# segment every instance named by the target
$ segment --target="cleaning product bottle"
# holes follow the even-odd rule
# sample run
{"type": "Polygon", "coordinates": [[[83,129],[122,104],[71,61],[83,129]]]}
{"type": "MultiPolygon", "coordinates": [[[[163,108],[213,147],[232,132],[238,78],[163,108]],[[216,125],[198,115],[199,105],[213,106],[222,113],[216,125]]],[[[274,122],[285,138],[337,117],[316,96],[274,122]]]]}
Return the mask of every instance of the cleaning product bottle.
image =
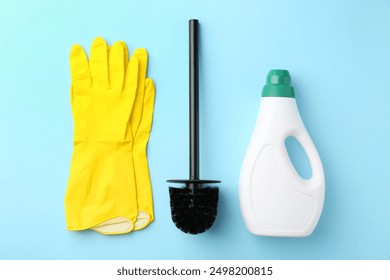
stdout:
{"type": "Polygon", "coordinates": [[[289,237],[302,237],[310,235],[316,226],[323,208],[325,183],[322,163],[314,145],[304,126],[298,110],[289,72],[285,70],[271,70],[267,77],[267,82],[263,89],[259,113],[252,137],[242,165],[239,184],[240,207],[244,222],[249,231],[255,235],[289,237]],[[286,137],[294,137],[302,146],[309,159],[313,175],[308,179],[303,179],[297,172],[289,157],[285,143],[286,137]]]}

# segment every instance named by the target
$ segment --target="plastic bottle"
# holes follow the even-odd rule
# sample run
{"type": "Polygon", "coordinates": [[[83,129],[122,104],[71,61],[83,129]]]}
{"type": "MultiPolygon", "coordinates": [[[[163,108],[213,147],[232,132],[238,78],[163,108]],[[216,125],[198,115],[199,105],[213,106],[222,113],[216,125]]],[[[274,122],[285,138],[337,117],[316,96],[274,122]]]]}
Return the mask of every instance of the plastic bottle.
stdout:
{"type": "Polygon", "coordinates": [[[263,89],[259,113],[252,137],[242,165],[239,184],[240,207],[244,222],[249,231],[255,235],[289,237],[302,237],[310,235],[316,226],[321,214],[324,201],[325,183],[322,163],[315,147],[302,122],[297,106],[289,72],[285,70],[271,70],[267,77],[267,83],[263,89]],[[295,137],[307,154],[312,170],[312,176],[308,179],[304,179],[298,174],[291,161],[284,141],[290,136],[295,137]]]}

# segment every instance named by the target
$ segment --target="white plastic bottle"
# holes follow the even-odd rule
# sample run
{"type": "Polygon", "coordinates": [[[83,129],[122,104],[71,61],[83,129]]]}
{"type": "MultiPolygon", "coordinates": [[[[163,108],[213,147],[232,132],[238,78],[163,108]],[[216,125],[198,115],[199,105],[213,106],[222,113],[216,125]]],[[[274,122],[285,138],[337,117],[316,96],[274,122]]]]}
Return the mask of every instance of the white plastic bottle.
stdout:
{"type": "Polygon", "coordinates": [[[325,183],[322,164],[316,149],[305,128],[300,116],[295,99],[294,90],[291,86],[291,78],[288,70],[271,70],[267,77],[267,83],[263,89],[259,113],[254,131],[242,165],[239,184],[240,207],[244,222],[249,231],[255,235],[289,237],[302,237],[310,235],[315,228],[320,217],[323,208],[325,183]],[[286,138],[290,136],[295,137],[305,150],[311,165],[312,175],[310,179],[303,179],[296,171],[289,157],[285,143],[286,138]]]}

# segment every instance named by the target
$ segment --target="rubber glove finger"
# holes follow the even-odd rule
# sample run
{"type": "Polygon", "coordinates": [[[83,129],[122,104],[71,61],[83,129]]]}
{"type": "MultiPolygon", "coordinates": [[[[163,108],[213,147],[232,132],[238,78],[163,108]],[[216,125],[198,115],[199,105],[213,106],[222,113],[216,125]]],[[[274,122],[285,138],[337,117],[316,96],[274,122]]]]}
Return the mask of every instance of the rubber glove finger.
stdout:
{"type": "Polygon", "coordinates": [[[122,45],[124,52],[124,65],[125,69],[127,69],[128,61],[129,63],[128,59],[129,59],[128,53],[128,49],[126,43],[122,41],[117,42],[120,43],[122,45]]]}
{"type": "MultiPolygon", "coordinates": [[[[126,71],[123,92],[124,96],[126,97],[129,102],[129,106],[131,110],[129,117],[131,119],[132,110],[134,109],[134,103],[137,90],[138,72],[138,61],[137,57],[133,56],[132,56],[128,64],[126,71]]],[[[125,137],[126,140],[133,140],[133,135],[132,130],[129,121],[128,124],[125,137]]]]}
{"type": "Polygon", "coordinates": [[[94,39],[91,47],[90,68],[92,78],[93,86],[97,86],[105,88],[108,88],[109,84],[108,63],[108,48],[106,42],[100,36],[94,39]]]}
{"type": "Polygon", "coordinates": [[[130,95],[134,98],[135,98],[137,89],[138,77],[138,72],[139,62],[137,57],[136,56],[132,56],[127,66],[126,73],[125,72],[124,92],[125,94],[130,95]]]}
{"type": "Polygon", "coordinates": [[[133,54],[133,55],[137,56],[139,63],[139,75],[138,77],[140,82],[144,83],[145,81],[147,68],[148,58],[148,54],[146,50],[147,49],[141,48],[137,48],[133,54]]]}
{"type": "Polygon", "coordinates": [[[145,81],[145,94],[143,103],[142,120],[140,126],[142,126],[142,131],[146,131],[150,132],[152,124],[153,113],[155,97],[155,86],[153,80],[150,78],[146,78],[145,81]]]}
{"type": "Polygon", "coordinates": [[[134,103],[131,117],[130,122],[132,130],[133,135],[136,135],[141,120],[144,95],[145,85],[146,72],[147,68],[148,55],[146,49],[140,48],[134,52],[133,56],[137,57],[139,63],[138,72],[138,76],[137,91],[134,103]]]}
{"type": "Polygon", "coordinates": [[[146,76],[147,70],[148,58],[148,54],[145,48],[139,48],[137,49],[136,49],[133,55],[137,57],[139,62],[138,75],[138,91],[142,93],[144,93],[144,89],[146,76]]]}
{"type": "Polygon", "coordinates": [[[110,87],[113,88],[118,88],[122,89],[124,80],[125,71],[124,56],[125,56],[123,46],[120,42],[116,42],[112,47],[109,54],[109,69],[110,87]]]}
{"type": "Polygon", "coordinates": [[[72,48],[70,54],[70,63],[71,77],[73,90],[76,90],[76,92],[82,92],[82,89],[86,87],[89,88],[91,80],[89,65],[87,56],[85,52],[81,46],[76,43],[72,48]]]}

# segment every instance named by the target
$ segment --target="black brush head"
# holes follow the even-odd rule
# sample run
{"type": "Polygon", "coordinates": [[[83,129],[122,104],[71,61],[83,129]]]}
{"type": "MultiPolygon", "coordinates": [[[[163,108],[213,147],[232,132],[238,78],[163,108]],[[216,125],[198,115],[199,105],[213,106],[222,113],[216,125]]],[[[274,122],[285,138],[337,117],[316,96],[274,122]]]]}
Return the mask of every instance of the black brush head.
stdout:
{"type": "MultiPolygon", "coordinates": [[[[213,224],[217,214],[217,210],[219,191],[217,187],[207,186],[209,187],[202,187],[197,184],[194,188],[194,186],[182,188],[169,187],[171,212],[172,219],[176,226],[185,233],[196,234],[202,233],[209,229],[213,224]]],[[[219,182],[218,180],[213,182],[219,182]]]]}

